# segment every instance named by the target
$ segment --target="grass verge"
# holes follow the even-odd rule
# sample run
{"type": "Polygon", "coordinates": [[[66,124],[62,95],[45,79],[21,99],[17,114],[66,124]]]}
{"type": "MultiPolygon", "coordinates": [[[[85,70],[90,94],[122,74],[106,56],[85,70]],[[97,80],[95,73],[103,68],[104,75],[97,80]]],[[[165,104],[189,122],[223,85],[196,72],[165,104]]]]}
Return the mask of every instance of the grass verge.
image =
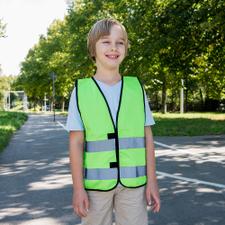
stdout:
{"type": "Polygon", "coordinates": [[[218,135],[225,134],[225,113],[186,113],[182,114],[176,113],[169,113],[165,114],[159,113],[152,113],[156,123],[152,128],[153,132],[155,136],[190,136],[213,135],[218,135]]]}
{"type": "Polygon", "coordinates": [[[21,126],[27,119],[27,115],[26,113],[18,112],[12,112],[0,111],[0,153],[6,147],[13,133],[14,132],[21,127],[21,126]]]}

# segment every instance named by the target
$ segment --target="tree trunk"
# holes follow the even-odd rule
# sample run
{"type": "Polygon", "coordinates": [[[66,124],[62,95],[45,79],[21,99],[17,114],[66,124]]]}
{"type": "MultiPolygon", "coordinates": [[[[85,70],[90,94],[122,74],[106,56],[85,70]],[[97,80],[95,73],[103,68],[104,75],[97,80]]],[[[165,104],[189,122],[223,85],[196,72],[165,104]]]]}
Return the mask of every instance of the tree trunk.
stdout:
{"type": "Polygon", "coordinates": [[[53,111],[53,101],[51,101],[51,110],[49,111],[53,111]]]}
{"type": "Polygon", "coordinates": [[[65,100],[63,96],[62,98],[62,109],[61,107],[62,112],[64,112],[65,106],[65,100]]]}
{"type": "Polygon", "coordinates": [[[159,103],[158,94],[158,90],[155,95],[155,103],[156,101],[155,106],[156,110],[159,111],[159,103]]]}
{"type": "Polygon", "coordinates": [[[185,107],[184,112],[186,112],[188,111],[188,78],[186,73],[185,78],[185,105],[184,109],[185,107]]]}
{"type": "Polygon", "coordinates": [[[166,103],[167,97],[167,92],[166,94],[167,90],[166,83],[166,78],[164,74],[163,78],[162,93],[162,109],[161,109],[163,114],[167,113],[167,107],[166,103]]]}
{"type": "Polygon", "coordinates": [[[201,106],[201,111],[205,110],[204,109],[204,102],[205,102],[203,94],[201,87],[199,90],[200,92],[201,106]]]}

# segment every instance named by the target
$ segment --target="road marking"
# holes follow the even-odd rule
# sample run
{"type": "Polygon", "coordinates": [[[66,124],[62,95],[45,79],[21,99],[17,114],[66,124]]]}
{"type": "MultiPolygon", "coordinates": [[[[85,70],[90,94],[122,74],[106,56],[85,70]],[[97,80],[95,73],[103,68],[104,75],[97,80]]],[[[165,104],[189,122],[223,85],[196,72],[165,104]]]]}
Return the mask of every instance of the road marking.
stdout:
{"type": "Polygon", "coordinates": [[[218,147],[214,148],[212,147],[202,148],[196,147],[198,148],[192,148],[192,146],[191,146],[187,149],[178,148],[171,146],[155,141],[154,142],[155,144],[162,147],[166,148],[168,149],[156,149],[156,155],[159,156],[168,155],[172,155],[193,154],[199,154],[208,152],[211,153],[215,152],[219,152],[223,153],[224,151],[224,147],[218,147]]]}
{"type": "MultiPolygon", "coordinates": [[[[217,183],[209,182],[196,179],[189,178],[181,176],[171,174],[163,172],[157,171],[156,173],[165,177],[168,177],[180,180],[182,180],[198,184],[203,184],[209,186],[211,186],[219,188],[225,189],[225,185],[217,183]]],[[[190,154],[191,153],[187,150],[182,149],[180,150],[176,148],[159,142],[155,141],[154,142],[155,144],[160,146],[174,150],[178,150],[183,152],[188,153],[190,154]]],[[[66,128],[61,122],[57,121],[57,122],[63,129],[67,131],[66,128]]]]}
{"type": "Polygon", "coordinates": [[[63,129],[67,131],[66,127],[63,125],[65,124],[63,124],[59,121],[56,122],[63,128],[63,129]]]}
{"type": "Polygon", "coordinates": [[[174,150],[178,150],[176,148],[162,143],[160,142],[154,141],[155,144],[160,146],[174,150]]]}
{"type": "Polygon", "coordinates": [[[209,186],[211,186],[219,188],[225,189],[225,185],[223,184],[216,183],[204,181],[196,179],[189,178],[180,176],[167,173],[158,171],[156,172],[159,176],[160,175],[167,177],[173,178],[175,179],[182,180],[195,183],[199,184],[203,184],[209,186]]]}

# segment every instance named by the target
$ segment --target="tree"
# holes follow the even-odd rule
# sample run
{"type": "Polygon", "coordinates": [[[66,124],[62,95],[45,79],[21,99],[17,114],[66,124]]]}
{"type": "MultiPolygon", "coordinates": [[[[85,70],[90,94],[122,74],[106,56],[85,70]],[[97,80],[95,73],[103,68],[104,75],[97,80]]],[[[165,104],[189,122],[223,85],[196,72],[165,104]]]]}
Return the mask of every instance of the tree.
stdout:
{"type": "MultiPolygon", "coordinates": [[[[212,100],[221,101],[225,98],[224,58],[225,48],[224,38],[225,30],[224,20],[225,14],[223,0],[196,1],[176,0],[158,0],[154,1],[142,0],[113,0],[104,1],[76,0],[70,7],[67,15],[63,21],[56,20],[49,28],[46,36],[41,36],[39,41],[29,52],[25,60],[22,64],[21,75],[19,79],[20,83],[28,91],[28,96],[37,102],[42,100],[45,92],[50,98],[52,89],[49,73],[53,71],[57,74],[56,85],[57,101],[61,103],[62,109],[66,98],[67,100],[73,88],[75,79],[93,75],[96,67],[88,57],[86,43],[88,31],[97,20],[107,17],[114,17],[124,24],[128,32],[131,45],[127,56],[121,66],[120,71],[123,75],[137,75],[145,85],[146,90],[155,108],[166,112],[166,105],[171,110],[179,110],[179,90],[181,86],[181,79],[185,79],[185,96],[186,110],[206,110],[206,103],[212,100]]],[[[214,110],[218,107],[214,104],[212,109],[214,110]]]]}

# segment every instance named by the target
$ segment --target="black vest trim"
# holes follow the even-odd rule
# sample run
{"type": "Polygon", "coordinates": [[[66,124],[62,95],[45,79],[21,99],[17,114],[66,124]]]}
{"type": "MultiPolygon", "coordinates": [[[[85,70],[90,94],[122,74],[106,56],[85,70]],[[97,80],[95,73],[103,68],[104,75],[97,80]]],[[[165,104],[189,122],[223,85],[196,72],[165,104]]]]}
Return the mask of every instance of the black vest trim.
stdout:
{"type": "Polygon", "coordinates": [[[117,168],[119,166],[117,162],[110,162],[110,168],[117,168]]]}
{"type": "Polygon", "coordinates": [[[119,161],[119,147],[118,130],[118,117],[120,109],[122,97],[123,91],[123,86],[124,80],[122,75],[121,80],[122,81],[121,88],[119,102],[119,103],[116,116],[116,124],[114,124],[114,123],[111,111],[108,103],[105,96],[102,91],[98,84],[94,78],[95,77],[91,77],[94,82],[98,88],[104,99],[108,109],[109,114],[111,118],[112,123],[114,128],[115,142],[115,148],[116,158],[116,162],[113,162],[117,164],[118,174],[117,182],[115,186],[111,190],[115,188],[118,184],[120,182],[120,178],[119,161]]]}
{"type": "Polygon", "coordinates": [[[112,190],[116,188],[118,184],[119,183],[123,186],[127,188],[128,188],[132,189],[141,187],[146,185],[147,182],[142,185],[133,187],[128,187],[122,184],[121,182],[117,182],[117,183],[113,188],[105,190],[97,189],[91,189],[85,188],[85,190],[90,191],[94,191],[107,192],[112,190]]]}
{"type": "Polygon", "coordinates": [[[145,122],[146,124],[146,111],[145,100],[144,89],[142,84],[138,76],[137,78],[140,84],[142,91],[143,96],[144,110],[145,116],[144,114],[145,122]]]}
{"type": "MultiPolygon", "coordinates": [[[[111,133],[107,134],[109,139],[114,138],[115,138],[115,142],[116,160],[118,161],[114,162],[111,162],[109,166],[115,168],[117,167],[118,171],[118,175],[117,182],[113,188],[105,190],[97,189],[91,189],[85,188],[85,190],[92,191],[96,191],[107,192],[112,190],[116,188],[119,183],[123,186],[129,188],[138,188],[146,185],[146,183],[143,184],[143,185],[132,187],[128,187],[123,184],[122,183],[120,180],[119,159],[119,147],[118,128],[118,121],[120,108],[122,99],[123,91],[124,80],[123,75],[121,80],[122,82],[118,108],[116,118],[116,124],[114,124],[112,114],[108,103],[105,96],[104,95],[95,79],[92,76],[91,78],[94,82],[102,95],[105,101],[114,129],[114,133],[111,133]]],[[[145,103],[143,88],[139,79],[138,79],[140,83],[142,89],[143,97],[144,105],[145,103]]],[[[78,94],[77,96],[77,101],[78,99],[78,94]]],[[[145,109],[144,107],[144,111],[145,113],[145,109]]]]}
{"type": "Polygon", "coordinates": [[[107,134],[108,138],[109,139],[113,139],[117,137],[117,134],[115,133],[109,133],[107,134]]]}
{"type": "Polygon", "coordinates": [[[76,92],[76,96],[77,108],[80,115],[80,117],[84,125],[84,123],[82,117],[82,116],[79,105],[78,91],[78,80],[76,80],[75,83],[76,92]]]}

